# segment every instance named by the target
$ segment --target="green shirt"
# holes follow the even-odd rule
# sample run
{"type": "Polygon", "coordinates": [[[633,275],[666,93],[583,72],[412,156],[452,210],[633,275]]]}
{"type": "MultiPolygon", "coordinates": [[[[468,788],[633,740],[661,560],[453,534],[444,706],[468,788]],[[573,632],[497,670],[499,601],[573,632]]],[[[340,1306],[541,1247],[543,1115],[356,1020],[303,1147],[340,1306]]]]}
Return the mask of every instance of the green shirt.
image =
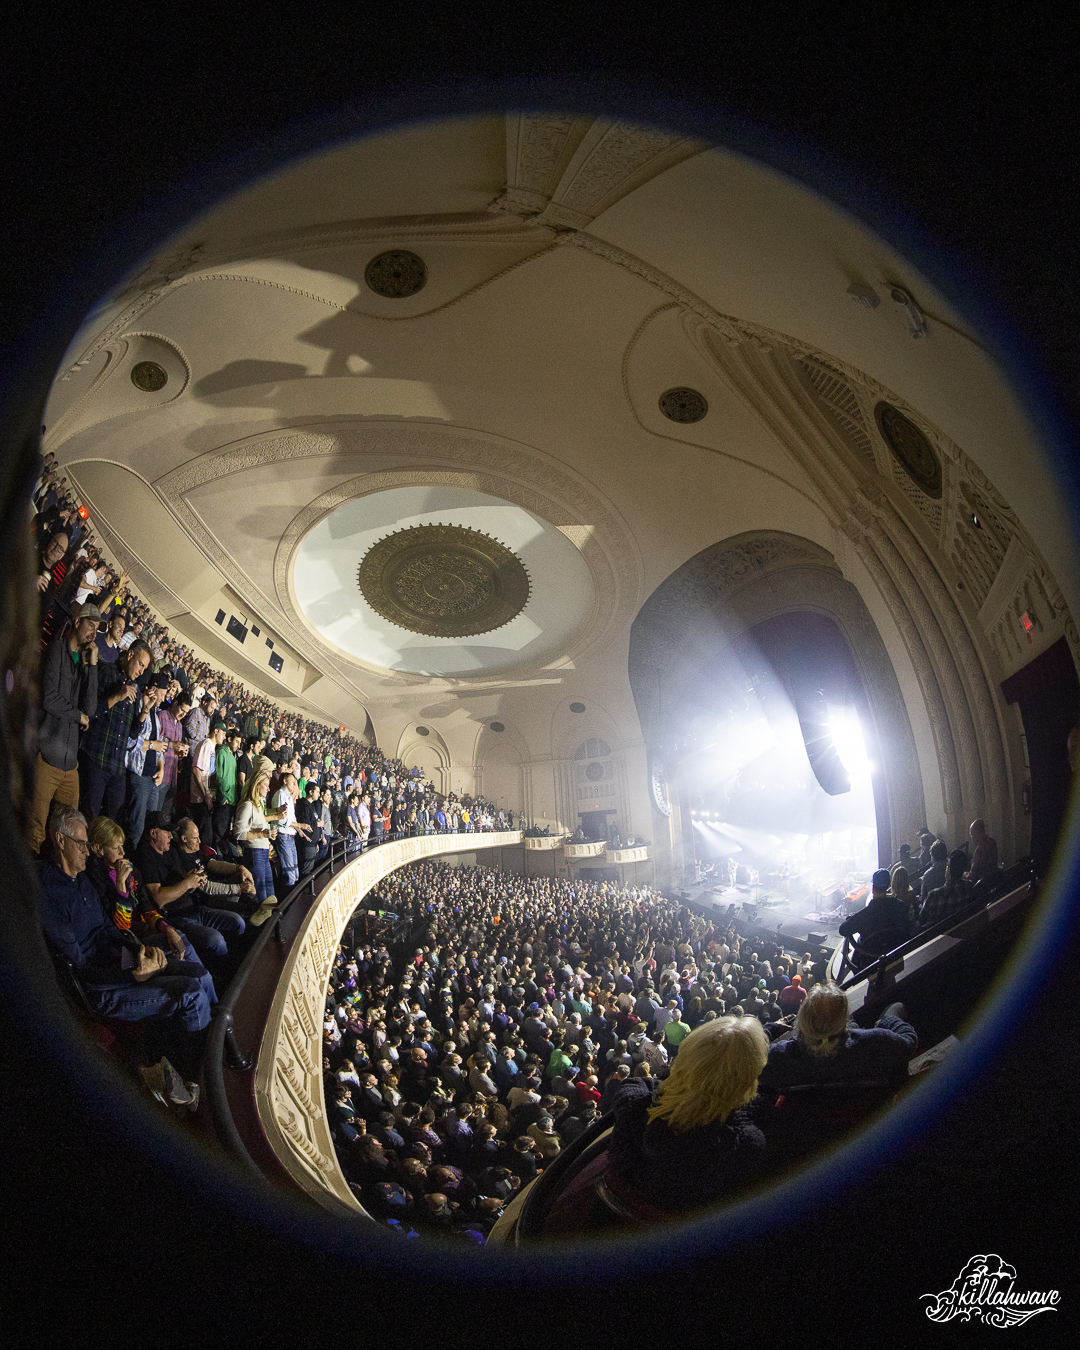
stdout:
{"type": "Polygon", "coordinates": [[[690,1032],[690,1026],[681,1020],[677,1022],[671,1020],[665,1028],[665,1038],[668,1044],[678,1046],[681,1042],[690,1032]]]}
{"type": "Polygon", "coordinates": [[[215,776],[217,790],[221,801],[235,806],[237,802],[237,760],[231,749],[227,745],[223,744],[216,749],[215,776]]]}
{"type": "Polygon", "coordinates": [[[555,1077],[571,1067],[571,1061],[561,1048],[556,1047],[549,1058],[548,1073],[549,1077],[555,1077]]]}

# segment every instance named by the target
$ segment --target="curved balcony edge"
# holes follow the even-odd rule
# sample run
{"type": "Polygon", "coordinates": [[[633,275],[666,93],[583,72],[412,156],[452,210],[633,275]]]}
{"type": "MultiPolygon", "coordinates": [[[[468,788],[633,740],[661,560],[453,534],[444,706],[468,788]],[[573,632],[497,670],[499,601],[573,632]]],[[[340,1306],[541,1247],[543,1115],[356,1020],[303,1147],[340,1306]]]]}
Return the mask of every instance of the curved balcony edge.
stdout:
{"type": "Polygon", "coordinates": [[[261,1038],[255,1067],[254,1090],[259,1123],[275,1156],[295,1184],[316,1202],[339,1213],[342,1202],[359,1217],[365,1216],[338,1165],[328,1122],[322,1076],[322,1029],[326,992],[335,954],[348,920],[366,895],[381,880],[407,863],[446,855],[521,844],[521,831],[427,836],[382,844],[349,863],[323,890],[303,920],[287,954],[261,1038]]]}
{"type": "Polygon", "coordinates": [[[608,848],[604,854],[605,860],[608,864],[623,865],[648,860],[648,850],[647,845],[627,848],[617,849],[608,848]]]}

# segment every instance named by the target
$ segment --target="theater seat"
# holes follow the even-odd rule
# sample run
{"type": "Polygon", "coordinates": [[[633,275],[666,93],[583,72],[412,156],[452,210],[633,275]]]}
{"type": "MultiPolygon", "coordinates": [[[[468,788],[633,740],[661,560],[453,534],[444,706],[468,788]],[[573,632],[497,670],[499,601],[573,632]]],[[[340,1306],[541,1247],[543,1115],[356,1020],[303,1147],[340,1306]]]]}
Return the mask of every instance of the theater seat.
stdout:
{"type": "Polygon", "coordinates": [[[896,1091],[895,1085],[885,1078],[868,1078],[831,1083],[802,1085],[785,1089],[771,1110],[758,1122],[766,1136],[769,1153],[778,1161],[794,1161],[831,1144],[862,1125],[868,1117],[888,1103],[896,1091]]]}

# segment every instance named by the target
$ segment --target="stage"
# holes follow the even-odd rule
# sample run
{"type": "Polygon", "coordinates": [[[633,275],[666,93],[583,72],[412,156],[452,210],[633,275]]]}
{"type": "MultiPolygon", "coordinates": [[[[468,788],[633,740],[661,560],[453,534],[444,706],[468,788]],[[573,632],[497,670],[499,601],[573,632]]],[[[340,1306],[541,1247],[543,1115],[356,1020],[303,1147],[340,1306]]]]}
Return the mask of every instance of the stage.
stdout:
{"type": "Polygon", "coordinates": [[[710,917],[727,922],[729,906],[735,907],[731,915],[740,931],[751,929],[769,934],[780,945],[801,956],[805,950],[819,946],[833,948],[841,944],[838,927],[846,915],[835,910],[823,912],[815,907],[819,897],[785,895],[780,889],[749,885],[729,886],[718,883],[712,886],[683,888],[681,895],[691,903],[700,906],[710,917]],[[816,934],[816,941],[807,943],[810,934],[816,934]]]}

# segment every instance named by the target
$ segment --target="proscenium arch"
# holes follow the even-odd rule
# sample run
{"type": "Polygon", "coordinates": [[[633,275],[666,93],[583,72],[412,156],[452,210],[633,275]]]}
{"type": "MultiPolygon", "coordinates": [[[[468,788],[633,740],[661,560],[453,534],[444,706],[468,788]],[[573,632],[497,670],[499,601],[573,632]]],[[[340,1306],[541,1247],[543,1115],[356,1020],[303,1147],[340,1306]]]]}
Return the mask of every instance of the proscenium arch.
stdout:
{"type": "Polygon", "coordinates": [[[630,682],[646,745],[658,749],[664,742],[666,725],[694,673],[721,654],[735,638],[765,620],[801,610],[820,614],[835,622],[851,653],[866,698],[864,733],[872,762],[879,859],[889,864],[899,842],[912,837],[925,820],[925,800],[914,735],[897,676],[878,630],[857,588],[843,577],[831,554],[806,538],[775,531],[752,531],[715,543],[688,560],[652,593],[632,625],[628,665],[630,682]]]}

